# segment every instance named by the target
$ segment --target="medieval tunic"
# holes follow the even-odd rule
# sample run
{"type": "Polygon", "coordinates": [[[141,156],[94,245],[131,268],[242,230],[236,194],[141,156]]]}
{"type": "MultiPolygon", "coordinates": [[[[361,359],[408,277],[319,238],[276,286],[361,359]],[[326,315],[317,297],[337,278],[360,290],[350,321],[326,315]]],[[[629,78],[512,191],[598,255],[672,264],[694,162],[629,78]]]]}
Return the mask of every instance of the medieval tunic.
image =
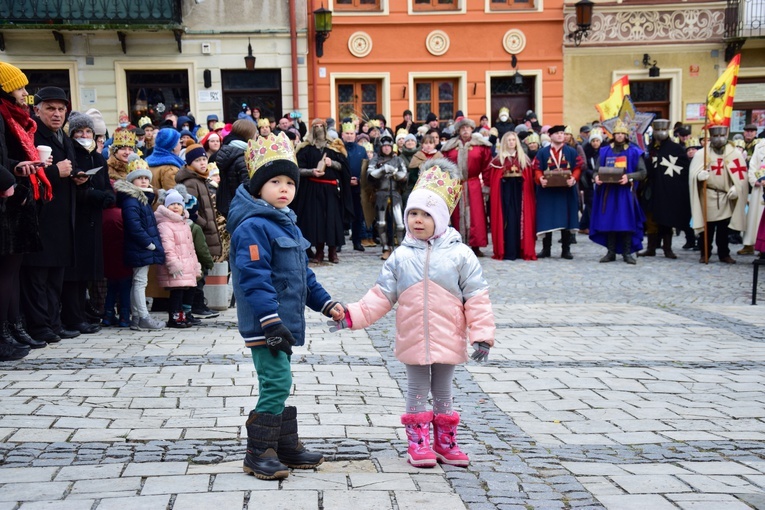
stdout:
{"type": "Polygon", "coordinates": [[[493,250],[493,258],[500,260],[516,260],[519,256],[525,260],[536,260],[535,245],[536,227],[535,222],[535,202],[533,173],[531,164],[522,169],[516,156],[506,158],[503,165],[499,157],[495,157],[490,164],[490,220],[493,250]]]}
{"type": "Polygon", "coordinates": [[[296,155],[298,166],[301,170],[301,177],[294,205],[294,210],[297,216],[297,224],[306,239],[314,246],[321,244],[332,246],[342,246],[344,242],[344,222],[353,218],[353,210],[350,186],[350,172],[342,141],[337,140],[329,143],[322,149],[310,144],[304,144],[298,147],[296,155]],[[318,164],[326,156],[333,160],[333,165],[325,167],[325,174],[320,177],[305,176],[303,170],[317,168],[318,164]]]}
{"type": "Polygon", "coordinates": [[[697,233],[704,230],[704,219],[701,198],[702,182],[697,179],[698,173],[706,168],[710,175],[707,181],[706,199],[707,207],[707,222],[715,222],[730,219],[729,228],[741,232],[745,226],[745,216],[746,198],[748,190],[747,171],[744,159],[740,151],[731,144],[725,144],[723,155],[715,153],[710,146],[697,152],[691,162],[690,169],[690,192],[692,211],[692,226],[697,233]],[[736,189],[739,198],[732,200],[728,198],[728,193],[733,185],[736,189]],[[704,164],[706,155],[708,165],[704,164]]]}
{"type": "MultiPolygon", "coordinates": [[[[536,231],[537,235],[560,230],[578,230],[578,189],[577,185],[570,187],[543,187],[539,184],[536,191],[536,231]]],[[[566,145],[557,150],[550,145],[539,150],[533,162],[535,181],[538,185],[546,170],[570,170],[575,181],[579,182],[584,161],[578,156],[576,149],[566,145]]]]}
{"type": "Polygon", "coordinates": [[[447,140],[442,147],[441,151],[445,157],[456,163],[462,174],[463,189],[462,196],[452,216],[452,223],[460,232],[465,243],[472,247],[484,247],[488,245],[488,235],[481,180],[482,175],[485,183],[489,181],[489,164],[492,158],[490,143],[478,134],[473,134],[470,140],[465,143],[458,137],[447,140]]]}
{"type": "Polygon", "coordinates": [[[683,229],[689,225],[691,209],[690,204],[690,196],[687,183],[690,163],[682,146],[670,140],[666,140],[658,144],[652,144],[649,149],[648,170],[648,201],[654,222],[661,226],[683,229]]]}
{"type": "Polygon", "coordinates": [[[749,159],[748,174],[748,180],[752,190],[749,197],[748,208],[746,215],[746,228],[743,240],[744,246],[752,246],[760,239],[759,231],[761,223],[761,218],[765,209],[763,194],[763,187],[754,187],[759,177],[765,176],[765,140],[754,140],[760,142],[755,147],[749,159]]]}
{"type": "MultiPolygon", "coordinates": [[[[631,253],[642,249],[643,229],[645,217],[640,207],[636,194],[637,183],[630,183],[626,185],[605,183],[596,186],[593,203],[589,237],[594,242],[603,246],[608,246],[608,232],[631,233],[631,253]]],[[[642,152],[635,144],[629,144],[625,150],[617,152],[611,144],[601,147],[599,154],[599,168],[606,166],[622,168],[627,175],[641,170],[642,152]]],[[[617,243],[615,247],[616,253],[623,253],[623,243],[617,243]]]]}

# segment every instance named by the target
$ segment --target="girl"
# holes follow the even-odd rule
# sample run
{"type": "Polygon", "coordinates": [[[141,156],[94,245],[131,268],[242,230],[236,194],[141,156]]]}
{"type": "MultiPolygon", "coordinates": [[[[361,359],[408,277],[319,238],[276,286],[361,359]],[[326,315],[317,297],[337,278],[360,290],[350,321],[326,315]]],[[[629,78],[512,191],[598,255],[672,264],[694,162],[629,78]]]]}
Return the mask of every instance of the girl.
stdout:
{"type": "Polygon", "coordinates": [[[495,323],[488,292],[488,286],[477,258],[470,248],[462,243],[460,233],[448,226],[449,218],[458,200],[461,189],[458,168],[445,158],[427,162],[406,207],[407,233],[402,244],[385,263],[376,284],[358,303],[348,304],[344,320],[332,323],[331,331],[348,327],[355,329],[366,328],[386,314],[397,302],[395,356],[406,365],[408,381],[406,413],[400,417],[408,435],[408,463],[420,467],[434,467],[437,461],[456,466],[467,466],[470,458],[460,450],[456,440],[456,431],[461,417],[452,408],[452,382],[455,365],[467,361],[467,341],[477,349],[472,358],[480,362],[487,359],[490,347],[494,344],[495,323]],[[434,449],[430,445],[430,422],[434,425],[434,449]],[[433,395],[433,411],[427,410],[428,393],[433,395]]]}
{"type": "Polygon", "coordinates": [[[516,260],[519,256],[526,260],[536,260],[535,245],[535,190],[531,163],[522,148],[517,134],[510,130],[502,137],[498,154],[490,163],[489,195],[491,228],[493,245],[493,258],[500,260],[516,260]]]}
{"type": "Polygon", "coordinates": [[[161,239],[165,252],[165,264],[160,266],[157,275],[160,285],[169,289],[170,293],[168,305],[169,318],[166,326],[176,328],[187,328],[192,325],[187,319],[183,310],[184,294],[188,300],[193,299],[193,293],[196,288],[197,280],[201,275],[201,267],[196,255],[191,229],[186,222],[188,215],[185,209],[183,197],[175,189],[165,192],[160,192],[160,201],[165,205],[160,205],[155,213],[161,239]]]}

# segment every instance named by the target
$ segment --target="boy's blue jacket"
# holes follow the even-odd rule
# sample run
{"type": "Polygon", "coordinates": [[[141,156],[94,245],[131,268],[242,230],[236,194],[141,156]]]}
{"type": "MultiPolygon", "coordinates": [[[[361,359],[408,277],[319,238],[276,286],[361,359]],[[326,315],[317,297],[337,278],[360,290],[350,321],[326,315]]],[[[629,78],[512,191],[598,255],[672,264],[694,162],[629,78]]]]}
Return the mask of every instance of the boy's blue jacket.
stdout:
{"type": "Polygon", "coordinates": [[[281,211],[261,199],[254,198],[244,186],[240,184],[231,203],[226,227],[231,234],[230,260],[233,286],[237,304],[238,327],[247,347],[264,346],[265,339],[260,320],[277,315],[294,336],[297,346],[305,343],[305,305],[318,312],[332,298],[317,281],[314,273],[308,266],[308,258],[306,252],[310,245],[297,226],[295,213],[281,211]]]}
{"type": "MultiPolygon", "coordinates": [[[[118,179],[113,185],[116,192],[116,203],[122,210],[124,230],[124,262],[127,267],[141,267],[154,264],[165,264],[165,254],[162,246],[154,212],[145,192],[131,183],[118,179]],[[156,246],[154,250],[149,250],[148,246],[152,243],[156,246]]],[[[153,201],[153,192],[149,194],[153,201]]]]}

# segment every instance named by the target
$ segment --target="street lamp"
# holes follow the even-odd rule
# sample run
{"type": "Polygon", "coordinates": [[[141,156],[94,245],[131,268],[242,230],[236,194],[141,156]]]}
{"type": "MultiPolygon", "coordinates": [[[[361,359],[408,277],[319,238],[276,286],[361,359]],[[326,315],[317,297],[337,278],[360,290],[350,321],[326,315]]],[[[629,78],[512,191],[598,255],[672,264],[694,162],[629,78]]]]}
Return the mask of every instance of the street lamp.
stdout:
{"type": "Polygon", "coordinates": [[[316,53],[317,57],[323,57],[323,43],[329,36],[332,29],[332,11],[325,9],[322,4],[320,8],[313,12],[315,33],[316,53]]]}
{"type": "Polygon", "coordinates": [[[253,54],[249,37],[248,39],[248,55],[244,57],[245,62],[245,66],[247,70],[254,70],[256,58],[253,54]]]}
{"type": "Polygon", "coordinates": [[[592,19],[594,3],[590,0],[580,0],[575,5],[577,29],[573,32],[568,34],[568,38],[574,42],[575,46],[579,46],[583,39],[589,36],[592,19]]]}

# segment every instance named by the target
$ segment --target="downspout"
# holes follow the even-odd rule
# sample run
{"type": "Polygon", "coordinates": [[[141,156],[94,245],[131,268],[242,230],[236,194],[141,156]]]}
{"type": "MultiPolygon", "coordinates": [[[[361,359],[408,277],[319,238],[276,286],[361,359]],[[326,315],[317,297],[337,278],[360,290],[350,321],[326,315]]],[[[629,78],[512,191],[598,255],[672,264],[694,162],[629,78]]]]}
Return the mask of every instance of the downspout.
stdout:
{"type": "Polygon", "coordinates": [[[318,118],[318,99],[317,95],[318,68],[318,59],[315,52],[315,28],[313,15],[314,7],[314,0],[310,0],[307,4],[311,7],[307,15],[309,19],[309,28],[307,40],[307,44],[309,45],[308,51],[311,55],[312,69],[311,71],[312,75],[312,98],[313,110],[312,115],[309,115],[309,119],[314,118],[318,118]]]}
{"type": "Polygon", "coordinates": [[[292,99],[293,111],[299,111],[298,71],[297,39],[296,12],[296,0],[289,0],[289,12],[291,55],[292,85],[292,99]]]}

